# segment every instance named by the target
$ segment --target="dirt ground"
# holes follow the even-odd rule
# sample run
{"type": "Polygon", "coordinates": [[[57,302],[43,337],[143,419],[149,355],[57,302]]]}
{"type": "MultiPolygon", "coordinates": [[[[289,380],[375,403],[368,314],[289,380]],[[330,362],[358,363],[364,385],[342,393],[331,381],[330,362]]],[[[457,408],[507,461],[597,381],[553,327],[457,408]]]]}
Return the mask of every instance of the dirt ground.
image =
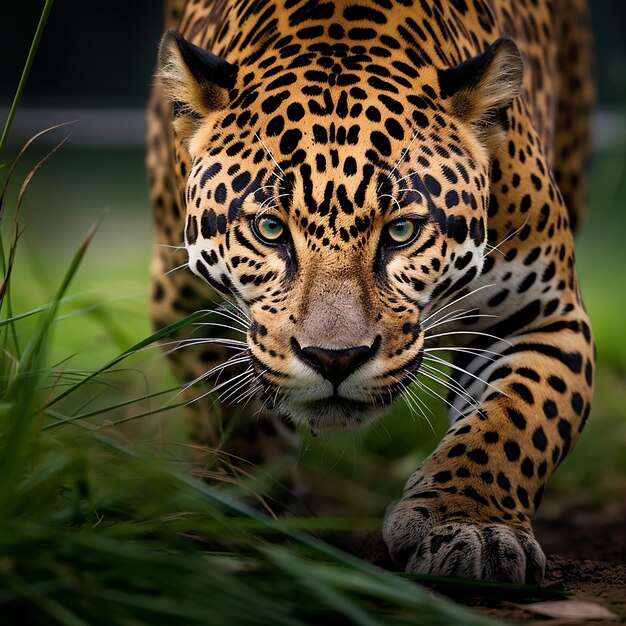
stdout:
{"type": "Polygon", "coordinates": [[[622,499],[613,505],[597,511],[563,511],[555,518],[539,514],[535,522],[535,533],[548,558],[545,585],[562,584],[565,590],[572,593],[576,599],[585,599],[602,605],[616,615],[617,620],[554,619],[546,618],[520,608],[520,602],[511,603],[504,600],[492,604],[476,601],[473,606],[504,621],[557,625],[583,624],[587,623],[596,625],[626,623],[626,501],[622,499]]]}
{"type": "MultiPolygon", "coordinates": [[[[448,589],[436,589],[441,593],[480,612],[511,624],[519,623],[552,626],[580,626],[586,624],[596,626],[626,624],[626,498],[621,498],[612,505],[601,510],[581,511],[562,509],[556,513],[548,509],[536,518],[534,524],[536,535],[547,556],[545,587],[568,591],[572,595],[566,599],[571,604],[572,600],[588,601],[609,610],[615,616],[604,619],[590,619],[582,617],[577,606],[572,609],[576,615],[572,617],[547,617],[523,608],[536,602],[559,601],[536,597],[508,597],[500,593],[487,596],[468,595],[464,591],[462,596],[448,589]]],[[[374,541],[365,548],[366,558],[384,567],[389,565],[388,556],[380,551],[382,542],[374,541]]]]}

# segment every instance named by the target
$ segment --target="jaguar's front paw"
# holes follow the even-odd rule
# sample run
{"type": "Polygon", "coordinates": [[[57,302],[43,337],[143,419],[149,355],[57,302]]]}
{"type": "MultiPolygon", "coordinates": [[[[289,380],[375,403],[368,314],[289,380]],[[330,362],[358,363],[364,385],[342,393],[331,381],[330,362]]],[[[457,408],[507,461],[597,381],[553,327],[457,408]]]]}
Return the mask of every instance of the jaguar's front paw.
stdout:
{"type": "Polygon", "coordinates": [[[474,522],[470,519],[459,521],[440,521],[431,509],[421,506],[408,506],[410,502],[404,502],[389,512],[383,525],[383,537],[394,562],[408,572],[469,578],[505,582],[536,584],[542,582],[545,568],[545,555],[532,534],[522,529],[500,523],[474,522]]]}

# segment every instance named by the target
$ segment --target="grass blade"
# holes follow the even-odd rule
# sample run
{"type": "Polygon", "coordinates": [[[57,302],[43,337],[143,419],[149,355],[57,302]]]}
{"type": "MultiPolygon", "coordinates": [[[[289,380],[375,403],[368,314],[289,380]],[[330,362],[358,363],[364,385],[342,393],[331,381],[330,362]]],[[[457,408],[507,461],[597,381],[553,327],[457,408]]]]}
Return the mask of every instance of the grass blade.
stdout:
{"type": "Polygon", "coordinates": [[[0,140],[0,157],[2,154],[11,126],[34,62],[40,42],[42,38],[49,15],[53,5],[53,0],[46,0],[33,40],[31,44],[24,68],[21,75],[19,83],[6,120],[0,140]]]}

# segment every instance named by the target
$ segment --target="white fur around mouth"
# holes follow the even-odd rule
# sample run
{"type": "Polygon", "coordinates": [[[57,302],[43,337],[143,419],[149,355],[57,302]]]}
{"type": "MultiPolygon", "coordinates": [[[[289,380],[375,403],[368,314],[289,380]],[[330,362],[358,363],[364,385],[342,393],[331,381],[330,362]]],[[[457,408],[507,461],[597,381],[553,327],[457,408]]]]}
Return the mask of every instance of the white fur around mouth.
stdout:
{"type": "Polygon", "coordinates": [[[295,422],[311,428],[319,428],[335,426],[340,426],[346,428],[356,428],[364,424],[380,418],[389,407],[377,405],[372,403],[354,400],[338,396],[332,396],[322,399],[303,403],[297,402],[295,398],[282,398],[276,408],[295,422]]]}

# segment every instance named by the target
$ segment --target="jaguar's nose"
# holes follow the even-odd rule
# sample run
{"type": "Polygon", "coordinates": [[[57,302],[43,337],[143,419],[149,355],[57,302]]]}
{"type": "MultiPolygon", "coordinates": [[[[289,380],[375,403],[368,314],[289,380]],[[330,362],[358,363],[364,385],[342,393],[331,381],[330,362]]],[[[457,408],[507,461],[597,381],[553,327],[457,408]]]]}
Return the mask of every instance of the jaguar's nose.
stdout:
{"type": "Polygon", "coordinates": [[[311,367],[331,383],[335,389],[356,370],[373,357],[379,349],[381,338],[379,334],[370,346],[363,345],[342,349],[329,349],[313,346],[309,346],[302,348],[296,339],[292,337],[291,344],[294,351],[298,358],[311,367]]]}

